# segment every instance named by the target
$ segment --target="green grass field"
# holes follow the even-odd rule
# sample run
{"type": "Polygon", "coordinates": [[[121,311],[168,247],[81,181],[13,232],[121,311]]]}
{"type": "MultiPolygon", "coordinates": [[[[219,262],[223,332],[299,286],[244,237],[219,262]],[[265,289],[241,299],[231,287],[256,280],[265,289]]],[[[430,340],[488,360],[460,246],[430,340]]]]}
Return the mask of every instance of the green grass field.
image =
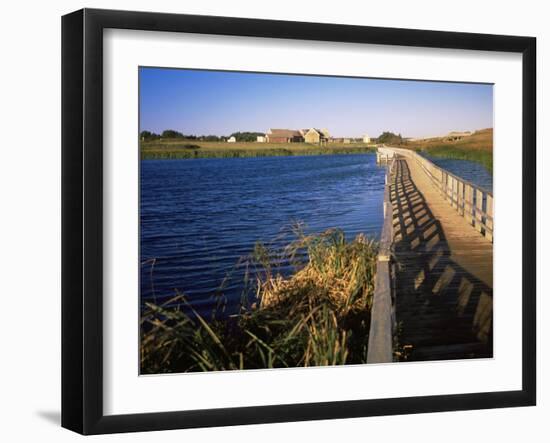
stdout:
{"type": "Polygon", "coordinates": [[[303,143],[264,143],[246,142],[238,143],[216,142],[204,142],[192,140],[169,139],[160,141],[141,142],[141,159],[178,159],[211,158],[252,157],[277,156],[327,155],[344,154],[356,154],[374,152],[375,147],[363,143],[345,144],[332,143],[325,146],[303,143]]]}
{"type": "Polygon", "coordinates": [[[470,136],[454,142],[446,141],[442,138],[423,141],[408,141],[404,147],[424,152],[430,156],[444,158],[460,159],[474,161],[483,165],[488,171],[492,172],[493,166],[493,129],[485,129],[476,132],[470,136]]]}

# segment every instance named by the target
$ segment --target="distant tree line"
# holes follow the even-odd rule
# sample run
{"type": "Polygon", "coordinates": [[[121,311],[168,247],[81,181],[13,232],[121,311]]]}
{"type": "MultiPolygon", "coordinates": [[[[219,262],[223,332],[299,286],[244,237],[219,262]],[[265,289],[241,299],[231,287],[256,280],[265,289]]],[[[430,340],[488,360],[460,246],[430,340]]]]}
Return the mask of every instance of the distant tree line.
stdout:
{"type": "Polygon", "coordinates": [[[170,129],[166,129],[160,134],[153,132],[145,130],[140,132],[140,139],[144,141],[149,141],[163,139],[181,139],[188,140],[211,141],[224,141],[228,138],[223,136],[209,135],[204,135],[184,134],[178,131],[170,129]]]}
{"type": "Polygon", "coordinates": [[[239,142],[256,142],[258,136],[263,136],[266,134],[259,132],[235,132],[230,135],[230,137],[235,137],[236,141],[239,142]]]}
{"type": "Polygon", "coordinates": [[[163,139],[179,139],[203,141],[225,141],[230,137],[235,137],[237,142],[257,142],[257,136],[262,136],[266,134],[259,132],[235,132],[228,136],[204,135],[184,134],[178,131],[172,129],[168,129],[159,134],[145,130],[140,132],[140,139],[144,141],[149,141],[163,139]]]}
{"type": "Polygon", "coordinates": [[[401,134],[395,134],[391,132],[387,131],[385,131],[374,141],[377,143],[400,144],[403,144],[405,141],[402,136],[401,134]]]}

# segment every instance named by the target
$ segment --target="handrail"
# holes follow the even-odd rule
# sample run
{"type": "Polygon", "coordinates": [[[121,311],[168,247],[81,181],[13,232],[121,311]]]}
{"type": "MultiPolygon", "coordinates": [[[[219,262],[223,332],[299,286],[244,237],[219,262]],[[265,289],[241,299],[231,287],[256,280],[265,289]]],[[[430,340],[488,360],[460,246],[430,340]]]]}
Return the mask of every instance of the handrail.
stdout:
{"type": "Polygon", "coordinates": [[[492,192],[479,185],[465,179],[437,165],[427,158],[423,156],[417,152],[409,149],[390,147],[384,147],[384,149],[396,151],[401,155],[410,157],[414,157],[418,156],[419,157],[426,162],[430,163],[432,165],[436,168],[441,170],[445,172],[449,175],[475,188],[480,190],[485,193],[492,195],[492,192]]]}
{"type": "Polygon", "coordinates": [[[416,152],[408,149],[389,147],[384,146],[383,149],[414,160],[420,165],[432,183],[439,191],[443,198],[449,202],[463,218],[482,235],[492,242],[494,237],[493,194],[482,187],[474,184],[436,165],[428,159],[422,156],[416,152]]]}
{"type": "Polygon", "coordinates": [[[378,253],[374,295],[371,316],[367,357],[367,363],[385,363],[393,361],[393,334],[395,323],[394,307],[392,289],[392,256],[393,234],[393,208],[390,195],[391,185],[390,181],[395,162],[393,159],[386,170],[383,209],[384,207],[384,220],[378,253]]]}

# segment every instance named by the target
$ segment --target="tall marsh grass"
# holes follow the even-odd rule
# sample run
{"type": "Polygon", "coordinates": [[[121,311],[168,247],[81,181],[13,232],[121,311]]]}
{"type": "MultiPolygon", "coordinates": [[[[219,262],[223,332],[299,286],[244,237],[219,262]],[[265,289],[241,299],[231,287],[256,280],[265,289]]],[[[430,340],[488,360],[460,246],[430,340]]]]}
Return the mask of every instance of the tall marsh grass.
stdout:
{"type": "Polygon", "coordinates": [[[298,229],[296,239],[280,252],[258,242],[250,258],[250,265],[254,270],[253,296],[243,300],[241,312],[229,317],[218,315],[221,304],[214,308],[208,319],[202,316],[193,308],[184,295],[180,294],[160,306],[149,302],[141,319],[141,374],[178,372],[336,365],[365,363],[366,359],[377,250],[377,243],[361,235],[348,242],[341,230],[330,230],[318,235],[306,235],[298,229]],[[296,272],[289,276],[284,276],[279,267],[282,262],[291,262],[296,272]]]}
{"type": "Polygon", "coordinates": [[[179,159],[212,158],[259,157],[317,155],[352,154],[373,153],[375,148],[371,145],[360,143],[353,144],[331,143],[326,146],[320,146],[316,144],[300,143],[263,143],[247,142],[235,143],[169,140],[142,142],[140,146],[141,159],[179,159]]]}
{"type": "Polygon", "coordinates": [[[284,148],[258,149],[231,149],[227,148],[218,150],[208,150],[192,148],[141,150],[141,160],[162,159],[184,159],[207,158],[226,158],[261,157],[295,156],[316,155],[328,155],[359,154],[370,153],[374,152],[372,148],[368,147],[330,148],[311,147],[307,148],[292,149],[284,148]]]}

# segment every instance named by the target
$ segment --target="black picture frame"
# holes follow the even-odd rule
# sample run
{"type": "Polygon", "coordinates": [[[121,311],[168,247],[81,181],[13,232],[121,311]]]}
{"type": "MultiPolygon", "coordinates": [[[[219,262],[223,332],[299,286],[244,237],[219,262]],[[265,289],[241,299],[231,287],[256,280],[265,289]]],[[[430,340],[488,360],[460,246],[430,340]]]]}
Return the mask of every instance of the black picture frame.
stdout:
{"type": "Polygon", "coordinates": [[[83,434],[93,434],[296,421],[524,406],[536,405],[536,120],[536,38],[417,30],[188,15],[84,9],[64,16],[62,20],[62,426],[83,434]],[[523,193],[522,276],[522,390],[461,394],[278,405],[106,416],[103,412],[102,270],[103,264],[103,87],[103,30],[108,28],[324,41],[507,52],[522,54],[523,73],[522,122],[523,193]]]}

